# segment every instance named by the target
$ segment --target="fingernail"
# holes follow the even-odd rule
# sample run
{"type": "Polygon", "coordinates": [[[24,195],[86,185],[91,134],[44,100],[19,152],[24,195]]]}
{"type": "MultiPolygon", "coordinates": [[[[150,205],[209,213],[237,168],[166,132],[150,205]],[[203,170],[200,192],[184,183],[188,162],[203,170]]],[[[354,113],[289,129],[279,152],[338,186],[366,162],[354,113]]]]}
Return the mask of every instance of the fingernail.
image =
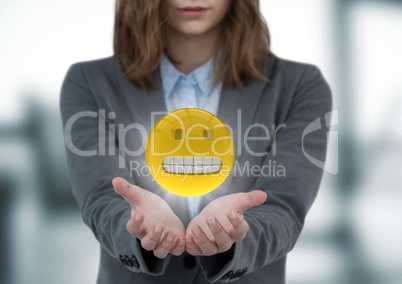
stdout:
{"type": "Polygon", "coordinates": [[[141,220],[141,215],[137,214],[136,214],[135,218],[135,222],[136,220],[137,222],[141,220]]]}
{"type": "Polygon", "coordinates": [[[193,242],[192,241],[192,238],[190,237],[186,237],[186,241],[189,243],[193,242]]]}
{"type": "Polygon", "coordinates": [[[155,232],[158,233],[159,233],[163,230],[162,229],[160,226],[156,226],[155,228],[155,232]]]}
{"type": "Polygon", "coordinates": [[[193,228],[193,233],[194,231],[195,235],[199,236],[201,234],[200,229],[196,227],[197,228],[193,228]]]}
{"type": "Polygon", "coordinates": [[[179,243],[180,246],[182,246],[186,243],[182,240],[180,240],[179,243]]]}
{"type": "Polygon", "coordinates": [[[173,240],[173,236],[172,235],[168,235],[167,237],[167,241],[170,242],[174,241],[173,240]]]}
{"type": "Polygon", "coordinates": [[[233,220],[236,220],[237,218],[237,216],[235,212],[233,211],[231,211],[229,216],[231,216],[229,217],[233,220]]]}
{"type": "Polygon", "coordinates": [[[213,226],[216,224],[215,219],[214,218],[210,218],[208,221],[209,224],[213,226]]]}

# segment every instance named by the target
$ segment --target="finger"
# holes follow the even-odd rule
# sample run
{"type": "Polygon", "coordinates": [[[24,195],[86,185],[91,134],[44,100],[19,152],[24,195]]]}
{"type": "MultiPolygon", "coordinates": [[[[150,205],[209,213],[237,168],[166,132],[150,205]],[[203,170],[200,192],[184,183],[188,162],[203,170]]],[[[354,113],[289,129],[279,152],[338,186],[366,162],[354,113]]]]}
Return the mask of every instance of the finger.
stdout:
{"type": "Polygon", "coordinates": [[[132,209],[132,214],[130,220],[127,222],[126,227],[127,231],[133,236],[138,238],[141,239],[143,238],[143,229],[144,215],[140,212],[136,212],[133,210],[132,209]]]}
{"type": "Polygon", "coordinates": [[[230,249],[233,243],[232,237],[229,234],[223,227],[221,223],[214,217],[212,218],[207,219],[207,224],[211,231],[215,240],[215,242],[217,246],[217,252],[224,252],[230,249]]]}
{"type": "Polygon", "coordinates": [[[185,248],[185,241],[184,236],[178,236],[174,245],[170,250],[170,254],[171,253],[176,256],[179,256],[184,252],[185,248]]]}
{"type": "Polygon", "coordinates": [[[198,246],[201,250],[204,256],[209,256],[213,255],[217,253],[217,248],[216,243],[210,240],[205,233],[203,229],[199,226],[194,226],[196,227],[192,228],[192,233],[195,240],[198,246]]]}
{"type": "Polygon", "coordinates": [[[167,232],[160,243],[159,243],[153,251],[154,255],[159,258],[162,259],[164,259],[168,254],[173,245],[174,245],[176,236],[175,235],[173,232],[167,232]]]}
{"type": "Polygon", "coordinates": [[[191,255],[195,256],[202,255],[202,251],[201,250],[196,243],[192,234],[189,234],[185,236],[185,240],[186,244],[185,243],[186,249],[186,251],[191,255]]]}
{"type": "Polygon", "coordinates": [[[112,180],[112,182],[113,186],[116,192],[124,198],[128,203],[132,205],[138,203],[142,194],[143,189],[135,185],[131,184],[126,180],[122,178],[118,177],[117,177],[112,180]]]}
{"type": "Polygon", "coordinates": [[[236,211],[240,213],[241,214],[245,212],[247,210],[253,207],[258,206],[265,202],[267,198],[267,194],[263,191],[259,190],[254,190],[252,191],[247,193],[246,192],[244,197],[240,199],[239,205],[236,211]]]}
{"type": "Polygon", "coordinates": [[[163,225],[159,224],[158,224],[154,226],[152,230],[145,235],[141,241],[141,246],[145,249],[149,251],[154,250],[159,242],[159,241],[161,238],[163,231],[163,225]]]}
{"type": "Polygon", "coordinates": [[[244,220],[243,216],[233,211],[230,211],[227,216],[229,221],[233,226],[233,231],[229,233],[231,237],[234,242],[241,240],[245,237],[247,233],[249,228],[248,223],[244,220]]]}

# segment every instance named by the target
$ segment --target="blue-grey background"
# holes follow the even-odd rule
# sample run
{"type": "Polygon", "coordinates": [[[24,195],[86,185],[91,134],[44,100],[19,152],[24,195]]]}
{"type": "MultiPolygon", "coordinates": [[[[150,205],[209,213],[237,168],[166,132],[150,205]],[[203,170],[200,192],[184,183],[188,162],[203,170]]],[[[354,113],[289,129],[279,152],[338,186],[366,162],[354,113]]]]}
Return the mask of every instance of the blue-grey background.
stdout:
{"type": "MultiPolygon", "coordinates": [[[[315,64],[319,66],[332,87],[334,95],[334,108],[339,109],[339,125],[332,128],[327,166],[332,173],[339,166],[337,175],[326,173],[317,199],[307,218],[305,228],[296,247],[289,255],[287,277],[290,284],[337,284],[341,283],[390,284],[402,284],[402,26],[402,1],[372,0],[261,0],[263,12],[271,29],[274,51],[281,57],[315,64]]],[[[83,224],[69,188],[65,161],[62,131],[58,110],[58,97],[61,84],[68,67],[74,62],[109,56],[112,52],[112,37],[114,1],[76,0],[0,0],[0,283],[20,284],[75,283],[95,283],[100,249],[91,232],[83,224]]]]}

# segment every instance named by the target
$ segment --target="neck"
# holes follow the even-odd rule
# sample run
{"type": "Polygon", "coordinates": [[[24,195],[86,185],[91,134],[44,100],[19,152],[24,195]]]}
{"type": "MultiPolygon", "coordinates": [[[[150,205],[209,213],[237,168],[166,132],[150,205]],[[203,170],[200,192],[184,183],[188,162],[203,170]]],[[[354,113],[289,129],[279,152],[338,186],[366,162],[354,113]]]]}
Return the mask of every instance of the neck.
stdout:
{"type": "Polygon", "coordinates": [[[220,42],[220,29],[216,28],[203,35],[185,35],[169,28],[167,39],[167,43],[166,48],[169,55],[175,61],[174,64],[177,69],[186,75],[204,64],[215,55],[218,50],[220,42]]]}

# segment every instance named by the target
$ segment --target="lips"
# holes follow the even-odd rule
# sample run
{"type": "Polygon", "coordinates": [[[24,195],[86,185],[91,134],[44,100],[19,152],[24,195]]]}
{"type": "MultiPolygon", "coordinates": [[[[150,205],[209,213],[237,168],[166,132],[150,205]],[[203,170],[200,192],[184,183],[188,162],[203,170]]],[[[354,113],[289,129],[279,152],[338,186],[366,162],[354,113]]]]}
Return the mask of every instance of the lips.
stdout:
{"type": "Polygon", "coordinates": [[[197,18],[202,16],[210,9],[205,7],[201,7],[197,6],[198,7],[188,7],[178,8],[179,13],[184,17],[189,18],[197,18]]]}
{"type": "Polygon", "coordinates": [[[177,174],[191,174],[195,175],[200,174],[211,174],[216,173],[220,171],[222,166],[222,160],[218,157],[197,157],[171,156],[165,158],[162,163],[163,170],[168,173],[177,174]]]}

